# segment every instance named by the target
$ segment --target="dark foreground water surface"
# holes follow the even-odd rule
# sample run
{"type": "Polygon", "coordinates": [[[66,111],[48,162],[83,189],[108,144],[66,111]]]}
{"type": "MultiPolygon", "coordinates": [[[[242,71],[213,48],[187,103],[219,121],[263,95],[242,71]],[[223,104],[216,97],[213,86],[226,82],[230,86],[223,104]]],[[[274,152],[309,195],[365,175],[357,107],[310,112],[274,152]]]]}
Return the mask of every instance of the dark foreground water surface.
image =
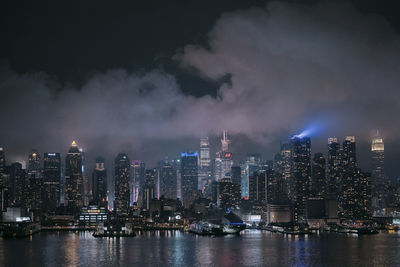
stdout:
{"type": "Polygon", "coordinates": [[[93,238],[90,232],[51,232],[34,235],[31,239],[0,239],[0,266],[150,266],[262,266],[323,266],[400,266],[400,234],[396,233],[392,234],[384,233],[368,236],[351,236],[336,234],[313,235],[297,237],[255,230],[246,230],[239,236],[211,237],[202,237],[175,231],[144,232],[133,238],[93,238]]]}

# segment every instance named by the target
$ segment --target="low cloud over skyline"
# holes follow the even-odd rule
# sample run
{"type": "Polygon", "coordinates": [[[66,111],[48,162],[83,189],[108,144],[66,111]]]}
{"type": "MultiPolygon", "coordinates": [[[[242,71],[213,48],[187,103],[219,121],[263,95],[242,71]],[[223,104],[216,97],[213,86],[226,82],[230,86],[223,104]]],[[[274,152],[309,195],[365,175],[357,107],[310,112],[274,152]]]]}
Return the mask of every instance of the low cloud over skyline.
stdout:
{"type": "MultiPolygon", "coordinates": [[[[26,155],[31,147],[42,151],[55,150],[65,154],[70,142],[75,139],[89,152],[114,156],[121,150],[153,163],[167,154],[187,148],[196,149],[198,137],[203,134],[217,135],[226,127],[234,136],[244,136],[250,150],[257,144],[268,156],[276,151],[280,140],[286,140],[289,135],[311,126],[316,129],[314,151],[326,152],[326,137],[331,136],[355,135],[363,146],[362,151],[368,151],[367,144],[373,130],[378,128],[394,147],[399,148],[400,138],[398,131],[400,108],[400,93],[398,89],[400,82],[400,36],[383,17],[371,14],[362,14],[349,3],[324,1],[313,5],[299,5],[281,2],[270,2],[263,8],[252,8],[222,14],[206,37],[206,42],[201,44],[192,43],[178,49],[172,59],[180,64],[183,72],[193,72],[207,80],[216,81],[226,80],[219,89],[216,98],[209,95],[198,97],[185,94],[174,76],[167,69],[139,72],[122,69],[114,69],[93,75],[80,87],[59,84],[45,73],[31,73],[19,74],[4,65],[0,71],[1,124],[0,141],[14,161],[26,155]]],[[[392,173],[400,173],[394,159],[400,155],[398,151],[388,153],[393,157],[387,161],[392,173]]],[[[246,150],[243,144],[240,149],[246,150]]]]}

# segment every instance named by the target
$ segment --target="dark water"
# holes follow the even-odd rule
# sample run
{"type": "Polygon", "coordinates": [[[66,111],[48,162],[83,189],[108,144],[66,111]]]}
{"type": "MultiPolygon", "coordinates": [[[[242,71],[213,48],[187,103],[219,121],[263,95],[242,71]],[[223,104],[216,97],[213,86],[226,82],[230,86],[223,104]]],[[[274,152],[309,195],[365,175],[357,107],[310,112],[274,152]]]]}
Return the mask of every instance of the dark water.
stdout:
{"type": "Polygon", "coordinates": [[[90,233],[52,232],[36,234],[30,239],[0,239],[0,266],[150,266],[295,266],[400,266],[400,234],[392,234],[382,233],[370,236],[349,236],[337,234],[312,235],[300,237],[285,236],[280,234],[254,230],[246,230],[239,236],[214,237],[202,237],[175,231],[147,232],[131,238],[112,239],[108,238],[98,239],[92,237],[90,233]]]}

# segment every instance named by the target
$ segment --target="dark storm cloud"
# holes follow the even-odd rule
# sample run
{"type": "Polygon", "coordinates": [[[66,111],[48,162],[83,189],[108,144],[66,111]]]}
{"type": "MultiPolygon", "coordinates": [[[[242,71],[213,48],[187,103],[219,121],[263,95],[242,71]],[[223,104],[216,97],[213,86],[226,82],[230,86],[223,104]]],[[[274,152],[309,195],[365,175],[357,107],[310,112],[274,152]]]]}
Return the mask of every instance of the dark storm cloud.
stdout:
{"type": "Polygon", "coordinates": [[[357,135],[368,135],[372,128],[381,128],[387,135],[395,133],[398,138],[396,129],[400,119],[392,114],[400,114],[398,86],[400,82],[400,38],[384,18],[376,16],[359,14],[351,4],[324,2],[311,6],[306,6],[272,2],[265,9],[256,8],[223,14],[209,34],[209,48],[196,45],[187,45],[177,57],[184,66],[194,67],[204,76],[211,79],[217,79],[229,73],[231,77],[231,85],[221,86],[219,93],[221,110],[230,110],[232,116],[226,116],[227,127],[235,132],[243,133],[262,139],[267,133],[272,135],[282,128],[296,131],[314,121],[323,124],[322,128],[329,132],[337,134],[353,133],[357,135]]]}
{"type": "Polygon", "coordinates": [[[254,8],[222,14],[208,35],[207,47],[199,45],[187,45],[174,57],[183,67],[197,70],[205,79],[220,80],[230,76],[230,81],[221,85],[216,98],[210,96],[196,97],[184,94],[173,76],[164,71],[156,70],[146,73],[133,73],[123,70],[112,70],[92,76],[79,88],[58,85],[44,73],[25,74],[20,75],[5,67],[1,72],[0,85],[1,141],[20,152],[29,147],[37,147],[46,150],[65,151],[70,141],[74,139],[89,151],[118,153],[123,150],[147,153],[147,158],[155,157],[153,152],[169,148],[184,138],[199,137],[200,133],[216,134],[226,127],[233,134],[244,135],[256,142],[266,145],[310,125],[316,125],[325,141],[328,134],[340,135],[351,134],[364,138],[368,137],[371,129],[380,128],[386,137],[399,140],[398,128],[400,109],[398,87],[400,83],[400,38],[383,17],[361,14],[348,4],[324,2],[313,6],[307,6],[273,2],[262,8],[254,8]]]}

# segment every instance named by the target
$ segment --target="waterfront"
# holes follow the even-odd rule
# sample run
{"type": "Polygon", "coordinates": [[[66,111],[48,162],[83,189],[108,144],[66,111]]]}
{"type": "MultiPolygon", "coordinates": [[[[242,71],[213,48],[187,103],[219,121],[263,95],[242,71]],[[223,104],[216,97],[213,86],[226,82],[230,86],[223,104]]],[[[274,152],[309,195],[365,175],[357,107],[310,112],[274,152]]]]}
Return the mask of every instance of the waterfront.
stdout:
{"type": "Polygon", "coordinates": [[[246,230],[239,236],[211,237],[203,237],[177,231],[165,231],[143,232],[132,238],[93,238],[90,232],[43,232],[26,239],[0,239],[0,266],[125,266],[227,266],[291,266],[295,265],[332,266],[389,266],[400,265],[400,234],[380,233],[376,235],[367,235],[363,236],[336,234],[311,235],[307,236],[290,236],[258,230],[246,230]]]}

